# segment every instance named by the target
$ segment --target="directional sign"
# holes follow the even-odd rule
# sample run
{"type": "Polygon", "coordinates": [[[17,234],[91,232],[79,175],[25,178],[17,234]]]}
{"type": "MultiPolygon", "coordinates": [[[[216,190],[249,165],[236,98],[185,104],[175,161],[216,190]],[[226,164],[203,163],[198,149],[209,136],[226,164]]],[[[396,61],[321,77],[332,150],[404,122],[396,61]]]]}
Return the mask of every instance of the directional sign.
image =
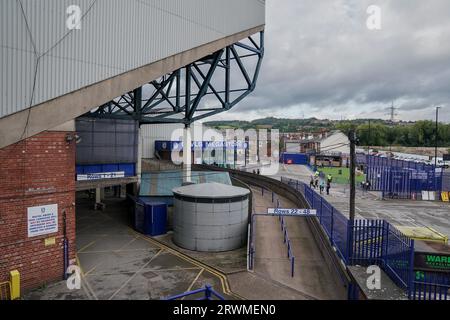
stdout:
{"type": "Polygon", "coordinates": [[[94,180],[107,179],[120,178],[124,178],[125,176],[125,172],[123,171],[119,171],[121,172],[108,172],[98,173],[78,174],[77,177],[77,181],[87,181],[94,180]]]}
{"type": "Polygon", "coordinates": [[[267,212],[269,216],[270,215],[274,215],[293,216],[316,216],[317,214],[317,210],[313,209],[304,209],[294,208],[290,209],[276,208],[269,208],[267,212]]]}

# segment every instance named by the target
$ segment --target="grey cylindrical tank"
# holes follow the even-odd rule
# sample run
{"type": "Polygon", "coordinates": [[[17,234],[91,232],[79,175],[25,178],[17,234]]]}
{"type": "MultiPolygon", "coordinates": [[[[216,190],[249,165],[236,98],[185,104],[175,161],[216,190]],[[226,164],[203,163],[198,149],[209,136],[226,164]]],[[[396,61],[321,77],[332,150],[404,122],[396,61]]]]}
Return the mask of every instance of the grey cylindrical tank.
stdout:
{"type": "Polygon", "coordinates": [[[247,240],[248,210],[248,200],[250,192],[248,189],[217,183],[205,183],[180,187],[173,189],[174,197],[174,215],[173,219],[174,231],[173,240],[179,246],[190,250],[216,252],[233,250],[244,246],[247,240]]]}

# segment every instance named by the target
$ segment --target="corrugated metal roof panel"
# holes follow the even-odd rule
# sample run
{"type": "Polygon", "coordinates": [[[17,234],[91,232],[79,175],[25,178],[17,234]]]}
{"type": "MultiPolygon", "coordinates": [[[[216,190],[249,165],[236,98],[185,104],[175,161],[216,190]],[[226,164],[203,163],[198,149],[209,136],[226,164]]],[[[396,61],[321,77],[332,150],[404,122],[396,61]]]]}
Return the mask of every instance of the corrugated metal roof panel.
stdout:
{"type": "Polygon", "coordinates": [[[0,118],[35,105],[167,57],[260,25],[265,23],[265,4],[258,0],[137,0],[133,1],[111,0],[22,0],[22,1],[0,1],[0,18],[1,22],[0,39],[2,61],[2,72],[0,90],[1,101],[0,118]],[[66,9],[73,4],[79,6],[82,12],[81,30],[69,30],[66,25],[67,16],[66,9]],[[33,100],[30,105],[33,88],[35,63],[39,61],[33,100]]]}

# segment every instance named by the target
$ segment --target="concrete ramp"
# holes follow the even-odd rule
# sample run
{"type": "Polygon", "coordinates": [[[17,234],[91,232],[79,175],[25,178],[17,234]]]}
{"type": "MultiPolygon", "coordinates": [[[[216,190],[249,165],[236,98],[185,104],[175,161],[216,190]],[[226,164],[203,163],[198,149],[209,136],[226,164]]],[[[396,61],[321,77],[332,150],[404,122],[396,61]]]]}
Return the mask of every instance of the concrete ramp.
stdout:
{"type": "MultiPolygon", "coordinates": [[[[299,217],[291,217],[285,218],[293,253],[295,260],[294,277],[291,277],[291,263],[287,256],[287,248],[283,241],[283,234],[281,230],[281,223],[277,217],[255,216],[255,232],[254,236],[255,244],[255,272],[300,292],[306,297],[323,300],[339,300],[347,298],[345,288],[331,273],[318,246],[305,218],[299,217]]],[[[270,207],[274,207],[271,192],[266,191],[263,197],[260,188],[254,188],[255,212],[264,212],[270,207]]],[[[280,200],[280,206],[284,208],[291,208],[295,207],[293,203],[283,197],[276,195],[280,200]]]]}

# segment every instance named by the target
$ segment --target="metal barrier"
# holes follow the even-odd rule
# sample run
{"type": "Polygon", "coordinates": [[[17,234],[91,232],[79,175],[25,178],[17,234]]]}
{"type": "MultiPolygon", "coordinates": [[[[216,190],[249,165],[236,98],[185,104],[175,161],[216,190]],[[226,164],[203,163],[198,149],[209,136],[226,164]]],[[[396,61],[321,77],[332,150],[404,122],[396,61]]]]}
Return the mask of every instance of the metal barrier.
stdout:
{"type": "Polygon", "coordinates": [[[286,243],[287,249],[287,256],[290,261],[291,267],[291,277],[294,277],[295,261],[295,257],[292,252],[292,248],[287,229],[287,226],[285,221],[284,216],[278,216],[279,220],[281,223],[281,230],[283,233],[283,241],[285,245],[286,243]]]}
{"type": "Polygon", "coordinates": [[[312,209],[316,209],[319,221],[333,246],[335,246],[338,256],[346,263],[348,263],[349,251],[351,248],[349,247],[348,220],[340,211],[336,209],[322,197],[306,184],[300,181],[282,177],[281,181],[289,185],[302,194],[312,209]]]}
{"type": "Polygon", "coordinates": [[[412,289],[410,290],[409,297],[412,300],[450,300],[450,275],[443,273],[434,273],[430,272],[416,271],[415,273],[415,277],[412,283],[412,289]]]}
{"type": "Polygon", "coordinates": [[[0,301],[5,300],[11,300],[11,285],[9,281],[5,282],[0,283],[0,301]]]}
{"type": "Polygon", "coordinates": [[[403,234],[384,220],[357,220],[351,221],[329,203],[306,184],[297,180],[286,178],[282,178],[282,182],[291,186],[301,193],[312,208],[317,210],[317,217],[326,234],[339,255],[346,265],[352,265],[356,264],[369,265],[376,264],[382,267],[394,282],[399,286],[407,290],[410,295],[413,288],[414,241],[403,234]]]}
{"type": "Polygon", "coordinates": [[[397,285],[405,289],[410,289],[412,285],[414,262],[414,241],[401,233],[391,225],[386,222],[387,225],[386,230],[386,235],[383,239],[383,244],[384,248],[383,253],[383,264],[382,266],[385,271],[397,285]]]}
{"type": "Polygon", "coordinates": [[[383,239],[386,234],[385,232],[387,224],[385,220],[355,220],[353,226],[352,225],[353,231],[352,237],[353,243],[352,254],[350,264],[358,264],[367,265],[380,264],[383,259],[383,239]]]}
{"type": "Polygon", "coordinates": [[[211,286],[207,284],[204,288],[199,289],[187,292],[177,295],[166,298],[165,300],[177,300],[186,297],[199,294],[202,293],[205,295],[195,300],[215,300],[213,299],[214,297],[220,300],[225,300],[225,298],[214,290],[213,290],[211,286]]]}
{"type": "Polygon", "coordinates": [[[424,191],[435,191],[439,193],[443,190],[443,171],[433,165],[408,161],[392,159],[384,157],[379,157],[368,155],[358,157],[358,162],[365,165],[365,172],[370,185],[371,190],[383,192],[383,197],[392,198],[398,198],[409,199],[424,191]]]}
{"type": "Polygon", "coordinates": [[[422,162],[418,162],[403,160],[394,159],[387,157],[382,157],[371,155],[357,155],[357,160],[358,164],[364,164],[370,167],[388,167],[402,169],[413,169],[421,171],[435,171],[435,165],[427,164],[422,162]]]}
{"type": "Polygon", "coordinates": [[[18,270],[14,270],[10,272],[10,280],[5,282],[0,283],[0,300],[15,300],[20,298],[20,274],[18,270]]]}

